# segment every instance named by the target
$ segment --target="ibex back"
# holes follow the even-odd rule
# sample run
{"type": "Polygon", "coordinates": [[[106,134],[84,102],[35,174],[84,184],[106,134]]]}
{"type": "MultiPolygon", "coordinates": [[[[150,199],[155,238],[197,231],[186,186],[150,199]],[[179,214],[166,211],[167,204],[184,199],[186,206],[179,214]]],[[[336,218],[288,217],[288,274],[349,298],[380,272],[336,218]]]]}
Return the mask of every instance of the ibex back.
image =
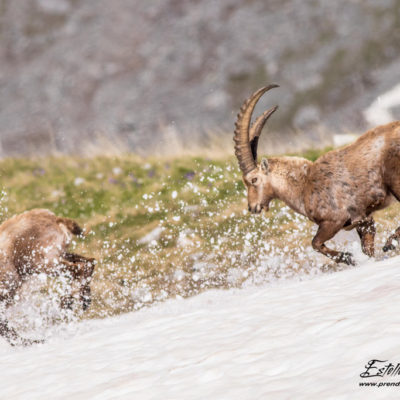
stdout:
{"type": "MultiPolygon", "coordinates": [[[[261,163],[257,163],[257,143],[263,127],[278,106],[265,111],[250,127],[250,121],[255,105],[263,94],[278,85],[270,85],[256,91],[242,106],[237,118],[234,136],[235,150],[247,189],[249,212],[260,213],[263,209],[268,211],[270,201],[275,198],[282,200],[295,211],[307,217],[318,225],[319,229],[312,241],[313,248],[339,263],[354,264],[352,254],[345,252],[339,252],[328,248],[325,243],[343,228],[347,230],[355,228],[361,240],[363,252],[370,257],[374,256],[374,247],[375,225],[371,214],[377,210],[385,208],[394,200],[400,201],[400,121],[393,122],[366,132],[352,144],[340,149],[328,152],[314,162],[298,157],[282,157],[262,159],[261,163]]],[[[400,226],[389,238],[383,248],[384,252],[393,249],[395,240],[400,240],[400,226]]]]}

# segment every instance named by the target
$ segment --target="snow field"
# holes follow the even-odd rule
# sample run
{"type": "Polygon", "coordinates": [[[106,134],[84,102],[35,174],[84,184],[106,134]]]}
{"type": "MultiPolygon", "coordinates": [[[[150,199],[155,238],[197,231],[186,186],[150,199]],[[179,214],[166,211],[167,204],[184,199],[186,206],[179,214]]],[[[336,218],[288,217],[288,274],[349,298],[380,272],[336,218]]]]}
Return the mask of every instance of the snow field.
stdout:
{"type": "MultiPolygon", "coordinates": [[[[70,326],[45,344],[26,349],[9,347],[4,341],[0,341],[0,354],[3,365],[0,392],[1,399],[192,399],[399,399],[399,387],[359,387],[359,382],[366,381],[359,376],[367,362],[374,358],[399,362],[400,315],[397,310],[400,297],[400,256],[378,262],[368,261],[357,267],[333,274],[319,276],[313,279],[278,282],[266,286],[224,291],[210,291],[186,300],[171,300],[147,309],[113,318],[88,321],[70,326]]],[[[383,378],[373,378],[379,383],[383,378]]]]}

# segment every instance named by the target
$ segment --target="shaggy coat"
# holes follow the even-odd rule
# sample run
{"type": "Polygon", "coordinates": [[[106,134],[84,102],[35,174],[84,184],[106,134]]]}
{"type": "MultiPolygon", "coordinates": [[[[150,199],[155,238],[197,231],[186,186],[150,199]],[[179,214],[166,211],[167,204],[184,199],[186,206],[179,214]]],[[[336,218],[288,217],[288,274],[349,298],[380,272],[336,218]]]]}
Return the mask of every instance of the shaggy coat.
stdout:
{"type": "MultiPolygon", "coordinates": [[[[374,245],[375,227],[372,213],[386,207],[394,200],[400,201],[400,121],[377,127],[367,132],[350,145],[327,153],[313,162],[297,157],[284,157],[264,159],[258,165],[256,157],[258,139],[264,124],[277,107],[267,111],[250,127],[250,118],[255,105],[262,94],[277,85],[271,85],[255,92],[243,105],[237,119],[235,134],[236,152],[243,175],[243,179],[248,191],[249,212],[259,213],[263,210],[268,210],[270,201],[275,198],[282,200],[291,208],[317,224],[319,228],[312,242],[313,248],[337,262],[355,264],[351,254],[328,249],[324,243],[330,239],[341,229],[356,229],[360,237],[363,251],[370,256],[374,256],[374,245]]],[[[400,227],[388,239],[383,249],[387,251],[394,248],[395,241],[400,239],[400,227]]]]}
{"type": "MultiPolygon", "coordinates": [[[[68,253],[68,247],[73,235],[81,235],[83,231],[76,222],[70,219],[58,217],[50,211],[43,209],[35,209],[15,216],[0,225],[0,303],[6,306],[11,303],[19,287],[33,274],[43,273],[53,276],[64,274],[69,275],[80,284],[80,299],[84,310],[90,305],[90,282],[94,270],[95,260],[68,253]]],[[[22,342],[26,345],[31,341],[19,337],[15,330],[9,327],[7,321],[0,319],[0,333],[12,343],[22,342]]],[[[63,298],[62,307],[71,307],[72,298],[63,298]]]]}

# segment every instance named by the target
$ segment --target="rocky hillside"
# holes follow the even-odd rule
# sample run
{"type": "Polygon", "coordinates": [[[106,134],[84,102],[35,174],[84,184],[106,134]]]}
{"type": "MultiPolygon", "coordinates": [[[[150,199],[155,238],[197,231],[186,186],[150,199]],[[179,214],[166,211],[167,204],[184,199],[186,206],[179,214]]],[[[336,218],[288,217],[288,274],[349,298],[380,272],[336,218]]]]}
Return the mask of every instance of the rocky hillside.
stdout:
{"type": "MultiPolygon", "coordinates": [[[[72,152],[80,151],[100,137],[117,141],[124,148],[135,151],[163,150],[166,143],[200,143],[207,131],[231,131],[237,110],[242,100],[254,89],[269,82],[279,83],[282,87],[269,95],[262,105],[279,103],[281,107],[272,124],[272,129],[286,134],[290,142],[290,133],[298,129],[308,132],[309,137],[316,137],[322,126],[330,131],[361,130],[367,126],[362,112],[381,94],[400,82],[400,0],[306,0],[202,0],[112,0],[0,0],[0,134],[2,155],[54,150],[72,152]]],[[[393,110],[393,116],[400,118],[398,107],[393,110]]]]}

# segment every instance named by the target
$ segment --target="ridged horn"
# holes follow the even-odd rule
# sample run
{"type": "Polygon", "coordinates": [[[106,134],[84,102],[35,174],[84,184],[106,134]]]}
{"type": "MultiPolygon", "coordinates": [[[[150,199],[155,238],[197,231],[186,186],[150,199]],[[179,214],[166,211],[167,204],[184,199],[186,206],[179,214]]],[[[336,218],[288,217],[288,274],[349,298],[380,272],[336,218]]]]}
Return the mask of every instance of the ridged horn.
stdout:
{"type": "Polygon", "coordinates": [[[249,132],[251,117],[256,104],[263,94],[273,88],[279,87],[275,84],[271,84],[258,90],[251,95],[243,104],[237,117],[234,134],[235,150],[235,154],[238,160],[240,168],[244,174],[246,174],[253,170],[258,166],[253,156],[252,150],[250,144],[249,132]]]}
{"type": "Polygon", "coordinates": [[[257,150],[259,137],[261,133],[264,126],[270,117],[278,108],[278,106],[274,106],[266,111],[256,119],[256,121],[251,125],[250,130],[249,137],[250,145],[253,157],[253,158],[257,163],[257,150]]]}

